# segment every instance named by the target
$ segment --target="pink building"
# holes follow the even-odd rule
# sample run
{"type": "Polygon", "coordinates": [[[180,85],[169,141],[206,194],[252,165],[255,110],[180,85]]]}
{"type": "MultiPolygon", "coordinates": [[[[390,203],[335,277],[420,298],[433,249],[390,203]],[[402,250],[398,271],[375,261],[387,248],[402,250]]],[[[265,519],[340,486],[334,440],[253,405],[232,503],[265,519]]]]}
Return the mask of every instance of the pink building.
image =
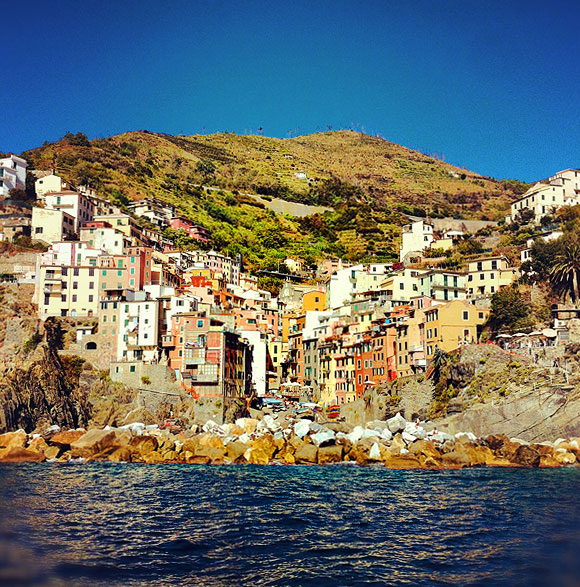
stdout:
{"type": "Polygon", "coordinates": [[[209,235],[206,229],[196,225],[190,220],[180,217],[173,217],[169,222],[169,226],[175,230],[182,230],[187,233],[190,237],[205,243],[209,242],[209,235]]]}

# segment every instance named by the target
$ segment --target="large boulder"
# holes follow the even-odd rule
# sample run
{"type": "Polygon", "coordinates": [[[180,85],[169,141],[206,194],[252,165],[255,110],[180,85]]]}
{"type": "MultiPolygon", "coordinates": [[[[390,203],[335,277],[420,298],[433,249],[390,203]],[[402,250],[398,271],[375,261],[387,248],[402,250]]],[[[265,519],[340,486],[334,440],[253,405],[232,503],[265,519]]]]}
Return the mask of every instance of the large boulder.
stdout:
{"type": "Polygon", "coordinates": [[[466,452],[461,450],[456,450],[446,453],[441,456],[441,461],[446,467],[451,468],[458,468],[469,467],[471,463],[470,459],[466,452]]]}
{"type": "Polygon", "coordinates": [[[252,446],[248,448],[244,454],[244,457],[249,464],[266,465],[271,461],[268,454],[261,449],[252,446]]]}
{"type": "Polygon", "coordinates": [[[63,450],[69,450],[72,443],[73,443],[80,439],[87,432],[84,430],[68,430],[59,432],[50,438],[49,443],[54,446],[56,446],[63,450]]]}
{"type": "Polygon", "coordinates": [[[425,457],[431,458],[437,461],[441,459],[441,454],[435,446],[433,442],[426,440],[418,440],[409,446],[409,453],[414,456],[422,455],[425,457]]]}
{"type": "Polygon", "coordinates": [[[297,463],[316,463],[317,461],[318,449],[315,445],[311,444],[304,443],[298,446],[294,455],[295,459],[297,463]]]}
{"type": "Polygon", "coordinates": [[[391,445],[391,450],[395,453],[400,453],[402,449],[406,449],[407,446],[403,439],[401,434],[399,433],[398,433],[393,437],[391,445]]]}
{"type": "Polygon", "coordinates": [[[538,467],[540,464],[540,454],[534,449],[530,446],[526,445],[520,445],[517,449],[513,455],[512,460],[513,462],[523,466],[530,467],[538,467]]]}
{"type": "Polygon", "coordinates": [[[240,427],[244,432],[248,434],[252,434],[256,429],[258,425],[259,420],[252,418],[238,418],[235,422],[236,426],[240,427]]]}
{"type": "Polygon", "coordinates": [[[311,436],[312,441],[319,447],[335,443],[335,432],[330,430],[324,430],[324,429],[312,435],[311,436]]]}
{"type": "Polygon", "coordinates": [[[395,416],[387,420],[387,426],[389,430],[393,435],[404,430],[406,425],[406,421],[404,417],[398,412],[395,416]]]}
{"type": "Polygon", "coordinates": [[[513,455],[512,460],[513,462],[526,467],[540,467],[540,453],[536,450],[529,446],[525,444],[518,447],[518,448],[513,455]]]}
{"type": "Polygon", "coordinates": [[[35,462],[37,463],[45,461],[45,457],[43,454],[32,451],[19,446],[1,449],[0,450],[0,462],[16,463],[29,462],[35,462]]]}
{"type": "Polygon", "coordinates": [[[352,431],[348,434],[347,433],[346,437],[349,441],[352,444],[356,444],[364,435],[364,428],[361,426],[355,426],[352,431]]]}
{"type": "Polygon", "coordinates": [[[335,463],[342,462],[343,456],[343,450],[342,446],[335,445],[333,446],[325,446],[321,447],[318,451],[318,463],[321,464],[335,463]]]}
{"type": "Polygon", "coordinates": [[[311,422],[309,420],[303,419],[295,423],[293,429],[294,433],[297,437],[302,438],[309,433],[310,429],[311,422]]]}
{"type": "Polygon", "coordinates": [[[144,455],[150,452],[157,451],[159,444],[157,439],[155,436],[143,435],[131,438],[129,445],[133,448],[136,453],[140,455],[144,455]]]}
{"type": "Polygon", "coordinates": [[[574,453],[570,452],[563,448],[557,448],[554,454],[554,457],[557,462],[562,465],[571,465],[577,462],[576,456],[574,453]]]}
{"type": "Polygon", "coordinates": [[[389,451],[386,455],[384,461],[385,467],[392,469],[411,469],[422,468],[422,464],[419,458],[415,455],[408,454],[404,455],[396,454],[389,451]]]}
{"type": "Polygon", "coordinates": [[[425,439],[426,435],[425,429],[412,422],[407,422],[405,426],[404,432],[412,436],[416,439],[425,439]]]}
{"type": "Polygon", "coordinates": [[[38,436],[32,439],[31,439],[27,447],[28,450],[39,453],[44,454],[46,449],[49,447],[42,436],[38,436]]]}
{"type": "Polygon", "coordinates": [[[371,447],[369,451],[369,460],[377,461],[381,460],[381,453],[378,442],[374,442],[371,447]]]}
{"type": "Polygon", "coordinates": [[[8,432],[0,435],[0,449],[21,448],[25,448],[28,440],[28,434],[23,430],[19,430],[14,432],[8,432]]]}
{"type": "MultiPolygon", "coordinates": [[[[113,446],[117,447],[128,444],[128,437],[124,438],[114,430],[103,430],[95,429],[87,432],[70,445],[71,454],[73,458],[88,458],[99,453],[108,448],[113,446]]],[[[125,431],[126,436],[130,434],[125,431]]]]}
{"type": "Polygon", "coordinates": [[[249,449],[248,445],[238,441],[227,443],[226,448],[225,457],[233,463],[239,462],[243,459],[245,452],[249,449]]]}
{"type": "Polygon", "coordinates": [[[272,434],[264,434],[264,435],[254,440],[251,445],[254,450],[263,452],[267,457],[268,461],[272,459],[277,449],[277,443],[272,434]]]}

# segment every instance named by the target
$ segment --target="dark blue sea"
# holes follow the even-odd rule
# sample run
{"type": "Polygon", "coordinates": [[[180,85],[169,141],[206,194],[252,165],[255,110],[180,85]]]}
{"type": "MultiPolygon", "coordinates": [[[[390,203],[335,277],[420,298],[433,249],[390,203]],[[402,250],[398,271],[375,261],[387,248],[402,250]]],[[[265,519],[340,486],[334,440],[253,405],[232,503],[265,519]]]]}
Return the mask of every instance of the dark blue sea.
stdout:
{"type": "Polygon", "coordinates": [[[453,471],[398,471],[342,465],[329,467],[275,466],[157,466],[97,463],[81,465],[0,465],[0,585],[134,585],[259,586],[450,585],[580,585],[580,469],[536,470],[510,469],[477,469],[453,471]]]}

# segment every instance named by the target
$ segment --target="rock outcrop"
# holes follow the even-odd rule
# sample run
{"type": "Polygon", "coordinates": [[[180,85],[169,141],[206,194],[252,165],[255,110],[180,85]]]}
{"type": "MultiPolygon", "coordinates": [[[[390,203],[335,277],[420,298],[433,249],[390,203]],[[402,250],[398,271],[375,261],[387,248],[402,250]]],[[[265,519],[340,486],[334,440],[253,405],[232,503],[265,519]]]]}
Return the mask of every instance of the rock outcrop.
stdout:
{"type": "Polygon", "coordinates": [[[421,424],[408,422],[398,414],[387,421],[372,421],[366,427],[358,426],[351,430],[347,427],[290,418],[286,416],[267,416],[260,420],[243,418],[230,425],[207,421],[199,431],[197,426],[178,433],[137,422],[116,428],[60,430],[53,426],[37,434],[28,434],[23,430],[0,435],[0,462],[65,462],[69,460],[128,462],[151,464],[173,463],[196,464],[238,464],[265,465],[270,463],[312,465],[331,465],[345,462],[398,469],[451,469],[489,466],[534,467],[555,467],[575,465],[580,457],[580,438],[558,439],[554,442],[531,443],[502,434],[491,435],[484,438],[463,432],[453,435],[438,431],[427,431],[421,424]]]}

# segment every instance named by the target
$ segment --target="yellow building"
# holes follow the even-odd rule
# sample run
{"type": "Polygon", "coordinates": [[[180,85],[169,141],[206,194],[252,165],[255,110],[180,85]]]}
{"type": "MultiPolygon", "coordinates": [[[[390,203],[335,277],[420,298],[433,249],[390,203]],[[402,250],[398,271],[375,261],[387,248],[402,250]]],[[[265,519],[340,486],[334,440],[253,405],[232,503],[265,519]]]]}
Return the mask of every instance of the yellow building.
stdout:
{"type": "Polygon", "coordinates": [[[467,291],[468,297],[475,298],[492,295],[504,287],[508,286],[516,280],[519,274],[517,269],[509,266],[507,258],[503,256],[496,256],[494,257],[480,258],[469,262],[468,268],[467,285],[467,291]]]}
{"type": "Polygon", "coordinates": [[[313,311],[324,311],[326,308],[326,295],[323,289],[319,290],[313,290],[305,292],[302,298],[302,312],[313,311]]]}
{"type": "Polygon", "coordinates": [[[431,360],[437,347],[446,352],[451,352],[466,344],[477,343],[480,337],[482,326],[486,321],[490,311],[478,308],[466,301],[456,300],[445,304],[434,306],[425,310],[425,321],[424,325],[427,360],[431,360]]]}

